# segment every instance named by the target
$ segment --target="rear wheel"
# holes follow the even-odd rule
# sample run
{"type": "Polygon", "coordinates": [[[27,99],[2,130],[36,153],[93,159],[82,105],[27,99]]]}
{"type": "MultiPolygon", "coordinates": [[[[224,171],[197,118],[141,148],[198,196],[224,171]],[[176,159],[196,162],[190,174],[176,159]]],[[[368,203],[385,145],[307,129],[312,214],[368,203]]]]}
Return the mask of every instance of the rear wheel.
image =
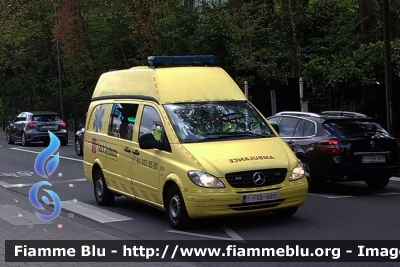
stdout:
{"type": "Polygon", "coordinates": [[[190,222],[190,218],[187,212],[183,197],[177,185],[174,185],[168,189],[166,200],[166,208],[168,220],[171,226],[176,229],[182,229],[188,226],[190,222]]]}
{"type": "Polygon", "coordinates": [[[26,136],[24,132],[22,132],[21,137],[21,142],[23,146],[29,146],[30,144],[30,142],[26,140],[26,136]]]}
{"type": "Polygon", "coordinates": [[[96,201],[99,205],[103,206],[107,206],[112,205],[115,199],[115,194],[111,191],[108,188],[103,174],[101,170],[97,170],[94,176],[94,192],[96,201]]]}
{"type": "Polygon", "coordinates": [[[381,189],[387,186],[388,182],[389,184],[390,177],[379,177],[375,179],[370,179],[365,181],[368,186],[373,189],[381,189]]]}
{"type": "Polygon", "coordinates": [[[6,140],[8,144],[14,144],[14,142],[11,138],[9,131],[7,131],[6,134],[6,140]]]}

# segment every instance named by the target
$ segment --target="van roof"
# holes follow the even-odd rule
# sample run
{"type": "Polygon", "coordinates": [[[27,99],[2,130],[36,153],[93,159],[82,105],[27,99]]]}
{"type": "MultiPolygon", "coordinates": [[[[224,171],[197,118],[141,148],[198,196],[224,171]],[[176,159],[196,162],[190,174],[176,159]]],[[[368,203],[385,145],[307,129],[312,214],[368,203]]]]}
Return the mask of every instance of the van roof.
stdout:
{"type": "Polygon", "coordinates": [[[97,84],[92,97],[92,101],[104,99],[128,98],[135,99],[146,99],[155,101],[161,104],[189,102],[210,101],[221,101],[244,100],[246,99],[242,91],[229,75],[221,67],[181,67],[153,68],[145,66],[140,66],[129,69],[109,72],[102,74],[97,84]]]}

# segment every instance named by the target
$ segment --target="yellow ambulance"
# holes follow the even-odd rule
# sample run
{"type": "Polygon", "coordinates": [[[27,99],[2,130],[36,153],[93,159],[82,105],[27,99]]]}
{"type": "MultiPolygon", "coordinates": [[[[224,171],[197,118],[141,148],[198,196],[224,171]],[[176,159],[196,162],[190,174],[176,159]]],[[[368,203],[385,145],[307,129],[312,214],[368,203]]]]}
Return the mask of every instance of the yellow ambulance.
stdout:
{"type": "Polygon", "coordinates": [[[84,166],[86,179],[94,185],[95,199],[99,205],[112,205],[116,196],[126,196],[166,211],[168,220],[173,228],[181,229],[188,225],[191,219],[208,217],[272,212],[279,216],[292,216],[305,201],[308,188],[302,165],[292,151],[255,107],[251,104],[231,77],[221,68],[214,66],[215,56],[153,56],[148,58],[149,65],[105,73],[99,78],[88,110],[84,143],[84,166]]]}

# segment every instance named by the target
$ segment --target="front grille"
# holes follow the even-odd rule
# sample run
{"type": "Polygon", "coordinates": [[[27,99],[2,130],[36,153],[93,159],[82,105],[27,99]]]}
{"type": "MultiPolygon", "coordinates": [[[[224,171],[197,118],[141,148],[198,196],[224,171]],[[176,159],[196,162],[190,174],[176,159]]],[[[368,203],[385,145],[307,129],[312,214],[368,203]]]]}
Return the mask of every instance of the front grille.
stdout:
{"type": "Polygon", "coordinates": [[[287,169],[281,168],[277,169],[270,169],[254,171],[239,172],[226,174],[225,177],[230,186],[237,188],[243,188],[262,187],[279,184],[284,181],[287,173],[287,169]]]}
{"type": "Polygon", "coordinates": [[[233,210],[238,211],[255,210],[269,208],[275,207],[279,205],[285,201],[285,199],[276,199],[278,200],[271,201],[267,201],[251,203],[235,204],[229,205],[229,207],[233,210]]]}

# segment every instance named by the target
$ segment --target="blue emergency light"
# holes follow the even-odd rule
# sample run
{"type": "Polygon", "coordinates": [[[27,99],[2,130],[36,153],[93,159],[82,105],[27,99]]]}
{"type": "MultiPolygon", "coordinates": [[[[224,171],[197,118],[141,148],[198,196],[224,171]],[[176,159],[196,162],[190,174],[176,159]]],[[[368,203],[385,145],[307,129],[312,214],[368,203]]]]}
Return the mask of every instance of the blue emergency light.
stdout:
{"type": "Polygon", "coordinates": [[[149,56],[148,59],[148,64],[151,66],[156,66],[173,65],[177,66],[178,65],[211,65],[215,64],[216,60],[216,57],[212,55],[198,55],[194,56],[149,56]]]}

